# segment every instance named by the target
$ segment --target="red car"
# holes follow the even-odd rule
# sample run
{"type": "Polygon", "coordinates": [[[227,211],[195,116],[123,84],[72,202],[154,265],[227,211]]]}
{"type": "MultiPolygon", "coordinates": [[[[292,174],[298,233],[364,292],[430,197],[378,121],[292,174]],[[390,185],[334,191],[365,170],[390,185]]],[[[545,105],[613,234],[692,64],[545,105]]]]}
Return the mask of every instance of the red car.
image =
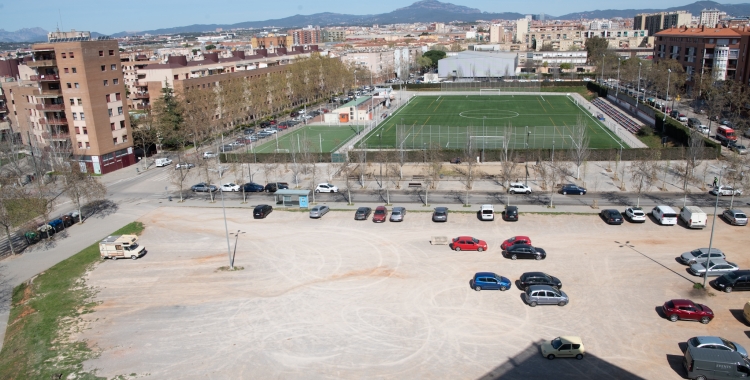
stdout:
{"type": "Polygon", "coordinates": [[[280,130],[283,130],[288,129],[288,125],[286,124],[277,124],[276,127],[277,128],[280,130]]]}
{"type": "Polygon", "coordinates": [[[450,244],[450,248],[456,251],[467,250],[475,250],[481,252],[488,249],[488,246],[486,242],[469,236],[460,236],[454,239],[450,244]]]}
{"type": "Polygon", "coordinates": [[[509,247],[516,244],[525,244],[532,245],[530,238],[526,236],[515,236],[508,239],[501,244],[501,250],[505,250],[509,247]]]}
{"type": "Polygon", "coordinates": [[[662,310],[664,314],[670,321],[675,322],[678,320],[692,320],[699,321],[704,324],[708,323],[714,318],[714,314],[710,308],[705,305],[695,303],[690,300],[682,299],[669,300],[663,305],[662,310]]]}
{"type": "Polygon", "coordinates": [[[385,222],[387,217],[388,211],[386,207],[384,206],[378,206],[375,210],[372,220],[373,222],[380,223],[385,222]]]}

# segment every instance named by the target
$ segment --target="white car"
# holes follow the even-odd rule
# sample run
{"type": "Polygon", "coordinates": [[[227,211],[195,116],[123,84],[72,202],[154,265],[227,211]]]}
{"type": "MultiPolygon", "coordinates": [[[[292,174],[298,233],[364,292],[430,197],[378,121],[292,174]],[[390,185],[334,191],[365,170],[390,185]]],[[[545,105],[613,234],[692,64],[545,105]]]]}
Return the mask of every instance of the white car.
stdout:
{"type": "Polygon", "coordinates": [[[699,125],[696,129],[699,133],[703,134],[708,135],[710,130],[709,129],[706,125],[699,125]]]}
{"type": "Polygon", "coordinates": [[[512,182],[511,184],[510,182],[509,190],[508,190],[510,194],[514,194],[518,193],[529,194],[532,192],[531,188],[524,184],[525,183],[517,182],[512,182]]]}
{"type": "Polygon", "coordinates": [[[717,193],[722,196],[741,195],[742,195],[742,191],[739,189],[733,189],[732,187],[728,186],[717,186],[719,187],[715,187],[709,192],[712,193],[710,194],[717,195],[717,193]]]}
{"type": "Polygon", "coordinates": [[[682,122],[687,122],[688,120],[687,116],[683,115],[680,115],[678,118],[679,121],[682,122]]]}
{"type": "Polygon", "coordinates": [[[224,192],[234,192],[239,191],[240,187],[239,185],[232,183],[227,183],[222,185],[221,184],[220,190],[224,192]]]}
{"type": "Polygon", "coordinates": [[[316,193],[326,192],[331,193],[337,193],[339,189],[335,186],[331,184],[327,183],[320,183],[322,184],[318,184],[315,190],[316,193]]]}
{"type": "Polygon", "coordinates": [[[207,151],[203,153],[203,159],[213,158],[217,157],[217,154],[213,152],[209,151],[207,151]]]}
{"type": "Polygon", "coordinates": [[[275,129],[274,129],[269,128],[265,129],[261,132],[264,132],[272,134],[276,134],[278,131],[275,129]]]}
{"type": "Polygon", "coordinates": [[[640,207],[628,207],[625,211],[625,215],[631,222],[636,223],[644,223],[646,220],[646,215],[640,207]]]}

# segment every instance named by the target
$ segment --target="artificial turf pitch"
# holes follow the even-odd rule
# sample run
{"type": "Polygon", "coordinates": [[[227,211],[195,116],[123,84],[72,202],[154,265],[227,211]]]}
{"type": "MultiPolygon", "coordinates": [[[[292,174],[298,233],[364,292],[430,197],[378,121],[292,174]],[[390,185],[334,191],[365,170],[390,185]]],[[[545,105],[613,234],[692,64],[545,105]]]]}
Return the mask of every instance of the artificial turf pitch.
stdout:
{"type": "Polygon", "coordinates": [[[470,127],[473,135],[500,135],[505,127],[512,126],[516,131],[513,140],[516,147],[543,148],[552,148],[553,140],[558,148],[568,148],[571,141],[569,128],[577,123],[580,115],[587,125],[587,134],[590,140],[589,147],[593,149],[619,148],[622,141],[600,122],[586,111],[578,107],[569,97],[562,95],[421,95],[415,97],[407,104],[370,132],[358,143],[359,147],[376,148],[382,144],[382,148],[396,148],[405,139],[412,149],[428,142],[455,148],[462,144],[456,137],[466,139],[466,130],[470,127]],[[436,126],[452,135],[454,140],[446,143],[446,136],[435,136],[436,126]],[[409,132],[407,138],[403,132],[399,138],[403,140],[397,144],[397,124],[409,132]]]}
{"type": "Polygon", "coordinates": [[[306,150],[313,153],[325,153],[332,152],[341,147],[347,141],[357,134],[357,129],[361,130],[364,126],[348,125],[312,125],[308,126],[297,127],[289,133],[279,137],[273,135],[267,138],[254,148],[254,153],[267,153],[282,152],[298,152],[306,150]]]}

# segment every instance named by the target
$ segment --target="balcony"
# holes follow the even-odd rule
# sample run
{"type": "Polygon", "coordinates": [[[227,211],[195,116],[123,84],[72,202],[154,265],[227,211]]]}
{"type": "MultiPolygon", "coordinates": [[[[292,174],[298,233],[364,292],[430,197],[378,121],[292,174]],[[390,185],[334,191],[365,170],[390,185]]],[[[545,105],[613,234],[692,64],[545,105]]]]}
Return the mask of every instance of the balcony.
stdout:
{"type": "Polygon", "coordinates": [[[64,104],[36,104],[36,109],[40,111],[61,111],[65,110],[65,108],[64,104]]]}
{"type": "Polygon", "coordinates": [[[43,138],[49,140],[67,140],[70,138],[70,134],[68,132],[62,131],[61,132],[53,133],[47,132],[43,132],[42,135],[43,138]]]}
{"type": "Polygon", "coordinates": [[[135,106],[137,110],[146,110],[150,108],[150,105],[148,104],[136,104],[135,106]]]}
{"type": "Polygon", "coordinates": [[[60,89],[53,90],[51,89],[42,89],[39,94],[38,97],[47,98],[51,98],[49,97],[56,98],[62,96],[62,90],[60,89]]]}
{"type": "Polygon", "coordinates": [[[67,119],[61,118],[51,119],[43,118],[39,118],[39,123],[43,125],[68,125],[68,123],[67,119]]]}
{"type": "Polygon", "coordinates": [[[34,68],[45,67],[53,67],[57,66],[56,61],[56,59],[50,59],[46,60],[42,60],[30,61],[26,62],[27,66],[30,67],[34,68]]]}
{"type": "Polygon", "coordinates": [[[131,94],[132,99],[149,99],[150,97],[149,93],[147,92],[139,92],[131,94]]]}
{"type": "Polygon", "coordinates": [[[59,75],[53,75],[34,75],[30,76],[30,80],[32,81],[45,82],[52,82],[59,81],[59,75]]]}

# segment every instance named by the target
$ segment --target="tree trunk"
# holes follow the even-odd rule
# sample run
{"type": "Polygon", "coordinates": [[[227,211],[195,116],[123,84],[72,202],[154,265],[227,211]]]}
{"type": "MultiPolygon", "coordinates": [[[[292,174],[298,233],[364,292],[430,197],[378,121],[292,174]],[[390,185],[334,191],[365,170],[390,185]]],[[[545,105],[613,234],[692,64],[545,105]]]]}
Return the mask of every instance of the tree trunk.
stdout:
{"type": "Polygon", "coordinates": [[[79,224],[82,224],[83,222],[82,217],[82,213],[80,204],[79,203],[77,210],[78,208],[79,218],[79,224]]]}
{"type": "Polygon", "coordinates": [[[11,255],[16,255],[15,250],[14,248],[9,226],[5,226],[6,234],[8,239],[11,252],[11,255]]]}

